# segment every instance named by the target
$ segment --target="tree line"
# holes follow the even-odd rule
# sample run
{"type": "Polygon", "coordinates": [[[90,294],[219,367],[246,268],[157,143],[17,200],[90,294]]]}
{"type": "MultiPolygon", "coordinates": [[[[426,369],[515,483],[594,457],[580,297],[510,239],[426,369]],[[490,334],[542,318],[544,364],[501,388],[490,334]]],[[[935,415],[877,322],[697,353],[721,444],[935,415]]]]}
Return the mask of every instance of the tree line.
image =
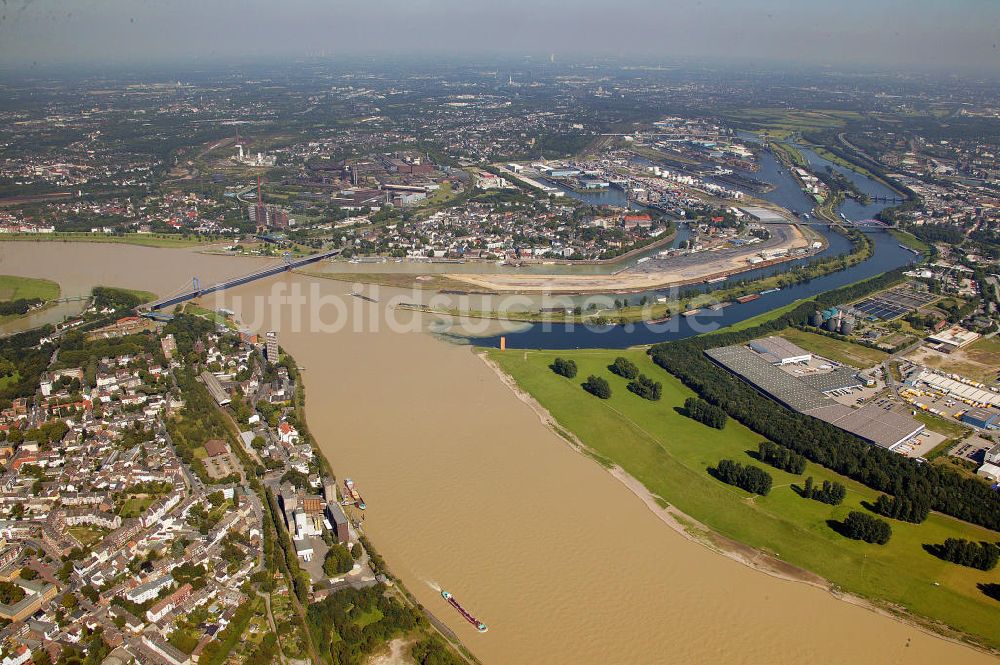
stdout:
{"type": "Polygon", "coordinates": [[[700,398],[696,397],[690,397],[685,400],[684,407],[685,415],[706,425],[720,430],[724,428],[727,420],[727,414],[723,409],[700,398]]]}
{"type": "Polygon", "coordinates": [[[627,386],[628,390],[645,399],[652,401],[657,401],[661,399],[662,393],[662,384],[657,382],[641,373],[636,379],[629,382],[627,386]]]}
{"type": "Polygon", "coordinates": [[[568,378],[574,378],[577,374],[577,366],[574,360],[567,360],[560,357],[557,357],[550,367],[555,373],[568,378]]]}
{"type": "Polygon", "coordinates": [[[767,495],[771,488],[773,480],[769,474],[758,467],[751,465],[744,465],[729,459],[722,459],[713,471],[713,475],[724,482],[741,488],[750,492],[762,495],[767,495]]]}
{"type": "Polygon", "coordinates": [[[941,559],[961,565],[985,571],[989,571],[995,568],[1000,558],[1000,547],[997,543],[983,542],[978,543],[964,539],[954,538],[947,538],[943,544],[930,545],[924,546],[928,551],[941,559]]]}
{"type": "Polygon", "coordinates": [[[633,362],[623,357],[617,357],[609,369],[613,373],[618,375],[626,379],[632,380],[637,378],[639,374],[639,369],[633,362]]]}
{"type": "Polygon", "coordinates": [[[888,542],[892,534],[891,526],[883,520],[859,511],[851,511],[841,526],[843,535],[853,539],[875,544],[884,544],[888,542]]]}
{"type": "Polygon", "coordinates": [[[813,499],[831,505],[840,505],[846,496],[846,489],[843,484],[835,481],[824,480],[821,486],[816,486],[812,476],[806,478],[802,492],[802,497],[809,499],[813,499]]]}
{"type": "Polygon", "coordinates": [[[926,519],[930,510],[930,500],[924,496],[907,497],[902,495],[893,497],[881,494],[874,505],[874,511],[879,514],[891,518],[918,524],[926,519]]]}
{"type": "Polygon", "coordinates": [[[710,361],[702,352],[707,348],[745,343],[753,339],[780,331],[791,324],[804,325],[809,315],[816,310],[856,299],[899,282],[903,277],[901,269],[826,293],[756,327],[656,345],[649,350],[655,363],[676,376],[708,403],[716,406],[757,433],[813,461],[878,491],[909,498],[928,497],[930,508],[994,530],[1000,530],[1000,496],[979,479],[962,475],[946,468],[923,464],[871,444],[826,422],[790,410],[757,392],[753,387],[710,361]]]}
{"type": "Polygon", "coordinates": [[[39,298],[24,299],[20,299],[0,302],[0,316],[21,315],[25,314],[34,307],[45,302],[39,298]]]}
{"type": "Polygon", "coordinates": [[[804,472],[806,464],[805,458],[801,455],[770,441],[761,441],[758,447],[758,456],[761,461],[781,470],[796,474],[800,474],[804,472]]]}
{"type": "Polygon", "coordinates": [[[594,375],[589,375],[583,386],[586,391],[602,399],[609,399],[612,394],[610,386],[607,380],[601,377],[594,375]]]}

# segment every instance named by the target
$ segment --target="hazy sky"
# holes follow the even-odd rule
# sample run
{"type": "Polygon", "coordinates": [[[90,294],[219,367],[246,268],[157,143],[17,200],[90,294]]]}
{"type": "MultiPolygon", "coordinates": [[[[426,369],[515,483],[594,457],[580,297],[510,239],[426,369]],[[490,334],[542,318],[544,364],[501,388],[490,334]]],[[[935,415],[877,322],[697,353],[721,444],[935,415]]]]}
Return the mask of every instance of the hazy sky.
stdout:
{"type": "Polygon", "coordinates": [[[522,54],[658,56],[693,56],[764,59],[836,65],[877,64],[941,68],[1000,69],[1000,0],[350,0],[1,0],[0,59],[4,64],[119,61],[132,62],[184,59],[247,58],[325,54],[522,54]]]}

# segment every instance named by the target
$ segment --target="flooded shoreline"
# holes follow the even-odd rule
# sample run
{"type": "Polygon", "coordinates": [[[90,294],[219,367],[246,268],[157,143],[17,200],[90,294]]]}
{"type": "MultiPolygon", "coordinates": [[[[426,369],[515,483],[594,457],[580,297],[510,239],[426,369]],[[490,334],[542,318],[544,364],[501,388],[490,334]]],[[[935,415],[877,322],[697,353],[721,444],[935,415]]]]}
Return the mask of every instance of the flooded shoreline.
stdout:
{"type": "MultiPolygon", "coordinates": [[[[338,476],[350,476],[365,487],[367,533],[394,572],[421,603],[442,620],[485,663],[768,663],[798,661],[830,663],[991,663],[994,658],[886,616],[842,601],[823,589],[762,574],[690,540],[665,524],[638,494],[590,458],[575,451],[467,347],[444,343],[429,331],[437,318],[414,312],[388,312],[386,302],[367,302],[350,296],[342,282],[285,274],[236,288],[202,304],[208,308],[228,307],[257,331],[277,330],[280,344],[303,365],[309,428],[338,476]],[[292,300],[275,306],[274,295],[298,290],[321,297],[329,311],[344,317],[341,329],[317,330],[305,325],[292,300]],[[491,627],[481,635],[447,607],[428,583],[437,583],[455,593],[491,627]],[[383,322],[389,315],[400,317],[408,333],[383,322]]],[[[86,246],[41,247],[40,243],[0,253],[0,272],[48,277],[64,284],[87,277],[87,282],[169,293],[196,272],[204,281],[250,272],[257,264],[177,250],[113,247],[114,254],[86,246]]],[[[384,295],[406,295],[387,287],[384,295]]]]}

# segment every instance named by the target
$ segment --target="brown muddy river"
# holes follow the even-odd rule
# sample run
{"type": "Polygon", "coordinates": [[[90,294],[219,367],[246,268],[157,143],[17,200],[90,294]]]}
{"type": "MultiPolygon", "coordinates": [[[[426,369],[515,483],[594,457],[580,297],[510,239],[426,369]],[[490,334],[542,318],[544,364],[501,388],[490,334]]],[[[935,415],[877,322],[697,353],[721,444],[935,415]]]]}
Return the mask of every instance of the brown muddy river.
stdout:
{"type": "MultiPolygon", "coordinates": [[[[668,663],[771,664],[775,663],[914,664],[996,663],[994,658],[837,599],[821,589],[770,577],[686,540],[655,517],[638,498],[597,464],[576,452],[546,427],[468,348],[449,344],[425,332],[397,332],[384,322],[386,288],[379,304],[351,297],[344,283],[292,275],[268,279],[227,292],[224,302],[260,331],[278,329],[280,342],[305,368],[309,425],[339,477],[352,476],[368,504],[365,529],[393,570],[426,607],[450,626],[484,663],[518,665],[536,663],[651,664],[668,663]],[[271,307],[265,297],[297,286],[314,302],[323,297],[327,324],[338,316],[347,329],[320,331],[297,306],[271,307]],[[441,585],[490,626],[488,634],[477,634],[431,587],[441,585]]],[[[224,276],[249,272],[259,263],[176,250],[89,244],[1,243],[0,273],[53,278],[67,290],[102,284],[171,293],[197,273],[204,285],[224,276]]],[[[401,323],[429,324],[416,314],[397,314],[401,323]]]]}

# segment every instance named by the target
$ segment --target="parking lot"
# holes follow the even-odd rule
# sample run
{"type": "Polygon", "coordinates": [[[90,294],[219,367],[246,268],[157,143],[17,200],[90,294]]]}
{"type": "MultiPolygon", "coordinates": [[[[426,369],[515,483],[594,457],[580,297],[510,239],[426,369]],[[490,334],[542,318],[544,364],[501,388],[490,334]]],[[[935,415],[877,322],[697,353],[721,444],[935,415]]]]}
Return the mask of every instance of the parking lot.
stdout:
{"type": "Polygon", "coordinates": [[[986,451],[995,444],[976,435],[968,438],[956,445],[949,453],[953,456],[975,462],[977,465],[981,465],[984,461],[986,451]]]}
{"type": "Polygon", "coordinates": [[[921,458],[926,456],[933,449],[945,441],[949,437],[926,429],[911,440],[901,445],[894,451],[912,458],[921,458]]]}

